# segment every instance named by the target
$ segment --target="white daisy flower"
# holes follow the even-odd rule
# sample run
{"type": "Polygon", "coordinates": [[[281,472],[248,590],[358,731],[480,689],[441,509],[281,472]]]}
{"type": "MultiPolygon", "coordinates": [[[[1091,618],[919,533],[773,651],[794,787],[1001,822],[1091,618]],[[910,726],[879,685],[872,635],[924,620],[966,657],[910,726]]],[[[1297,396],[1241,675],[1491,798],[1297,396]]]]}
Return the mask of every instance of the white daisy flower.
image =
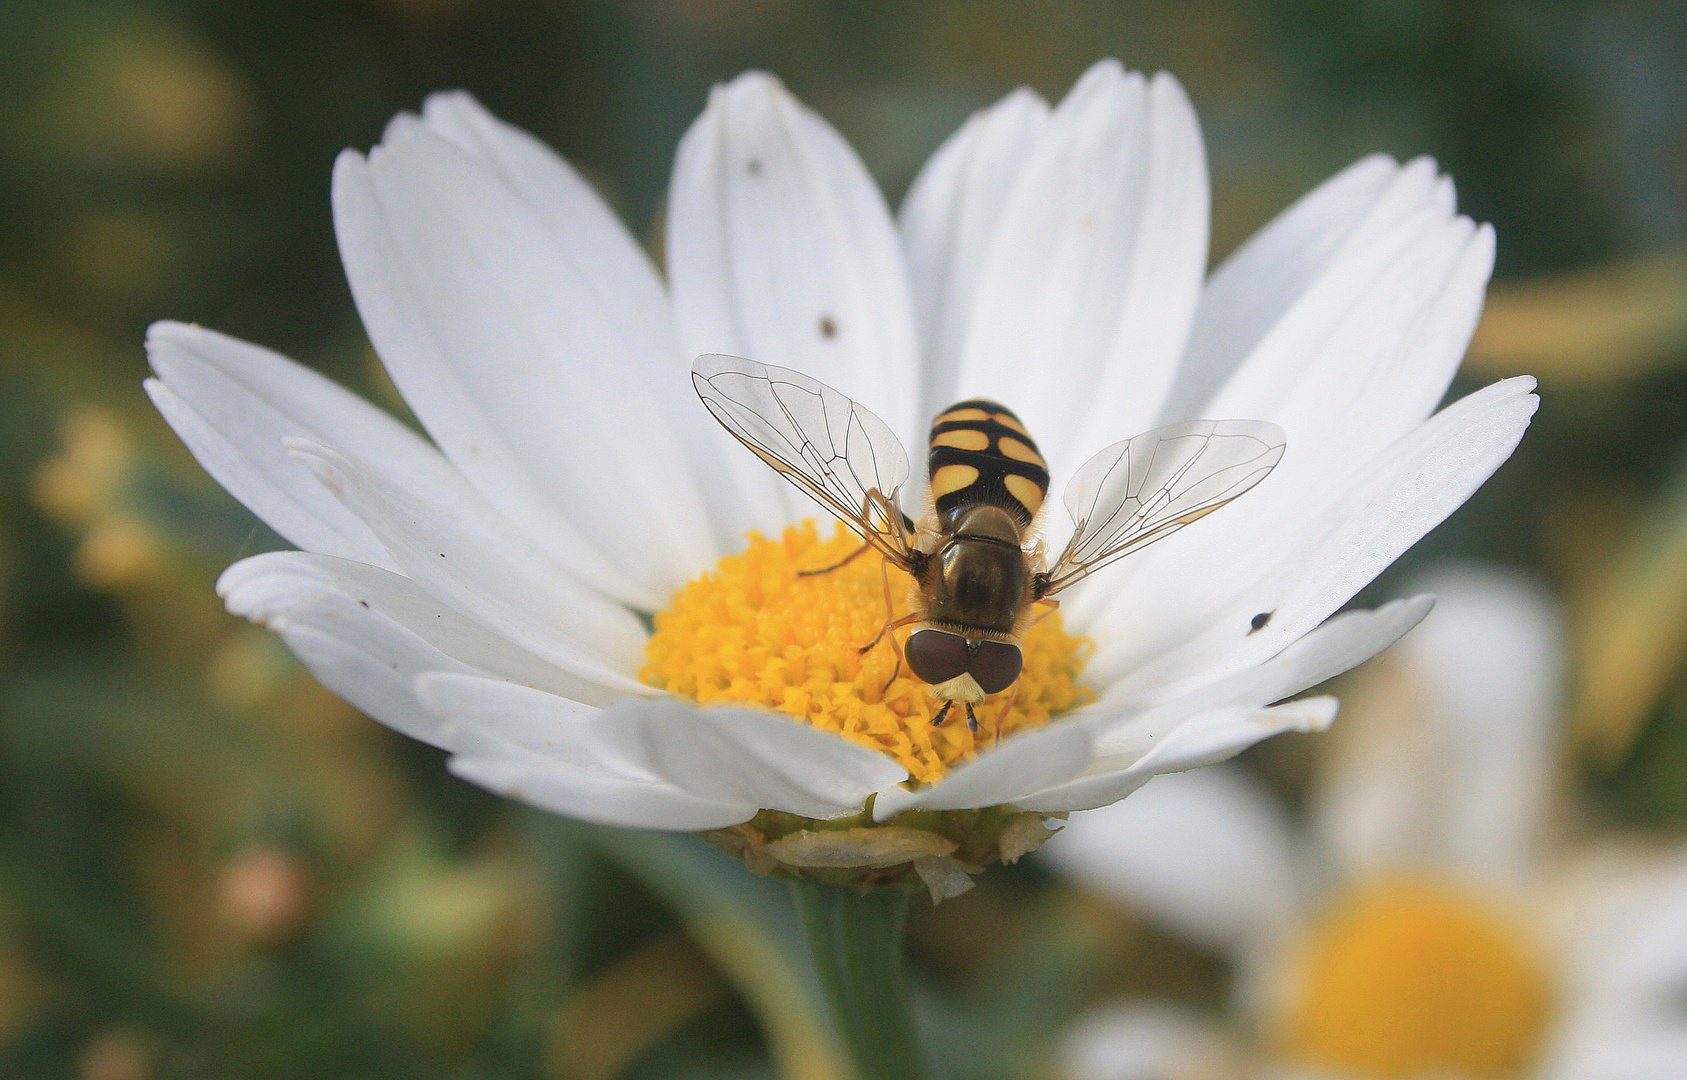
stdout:
{"type": "Polygon", "coordinates": [[[1023,89],[976,115],[933,155],[894,221],[858,158],[832,129],[761,72],[721,85],[680,145],[668,201],[665,277],[569,165],[459,92],[394,119],[379,146],[336,163],[333,204],[343,260],[369,338],[430,440],[276,353],[188,325],[159,323],[149,335],[153,400],[212,475],[300,550],[242,560],[218,584],[231,610],[273,628],[324,684],[378,720],[449,751],[459,776],[562,814],[624,827],[712,831],[756,862],[885,879],[917,867],[939,892],[965,887],[965,871],[1040,843],[1043,816],[1115,802],[1156,774],[1214,762],[1276,732],[1324,727],[1336,709],[1329,697],[1277,704],[1383,649],[1425,614],[1423,597],[1330,618],[1357,590],[1463,501],[1512,451],[1536,405],[1529,378],[1504,380],[1435,413],[1474,326],[1492,259],[1492,231],[1455,214],[1451,184],[1428,162],[1366,158],[1302,199],[1206,279],[1208,190],[1200,131],[1180,85],[1101,62],[1055,108],[1023,89]],[[693,394],[686,367],[705,353],[726,353],[805,372],[874,411],[908,447],[939,409],[973,394],[1009,403],[1039,441],[1057,484],[1109,443],[1181,418],[1242,419],[1280,424],[1290,446],[1278,469],[1246,497],[1063,595],[1064,608],[1025,637],[1025,672],[1011,692],[984,704],[978,739],[961,722],[932,726],[933,699],[886,648],[856,652],[886,620],[876,559],[813,578],[796,575],[847,553],[851,541],[796,526],[817,509],[721,430],[693,394]]]}
{"type": "Polygon", "coordinates": [[[1067,1066],[1075,1080],[1175,1079],[1199,1063],[1226,1062],[1197,1075],[1366,1080],[1442,1077],[1470,1080],[1674,1080],[1687,1060],[1687,850],[1649,851],[1559,828],[1560,635],[1555,608],[1541,590],[1508,573],[1465,567],[1423,582],[1440,598],[1433,616],[1361,680],[1315,785],[1305,825],[1297,826],[1261,786],[1228,767],[1160,778],[1123,804],[1078,815],[1044,853],[1070,874],[1234,962],[1240,1029],[1225,1031],[1161,1003],[1122,1003],[1089,1016],[1071,1032],[1067,1066]]]}

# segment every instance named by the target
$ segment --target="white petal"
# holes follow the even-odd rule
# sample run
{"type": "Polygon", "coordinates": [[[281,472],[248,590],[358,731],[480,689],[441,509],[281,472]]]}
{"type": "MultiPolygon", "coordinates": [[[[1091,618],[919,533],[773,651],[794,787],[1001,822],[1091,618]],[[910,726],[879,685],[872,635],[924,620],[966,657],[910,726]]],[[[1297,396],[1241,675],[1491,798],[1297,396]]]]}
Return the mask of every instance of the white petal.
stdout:
{"type": "Polygon", "coordinates": [[[1558,613],[1549,592],[1534,582],[1497,571],[1474,568],[1443,571],[1412,583],[1438,596],[1435,613],[1418,633],[1404,639],[1401,659],[1423,674],[1428,709],[1438,722],[1448,751],[1443,760],[1448,828],[1446,857],[1452,864],[1488,880],[1521,884],[1533,871],[1540,827],[1549,812],[1549,791],[1556,766],[1556,742],[1562,715],[1560,696],[1564,670],[1558,613]]]}
{"type": "Polygon", "coordinates": [[[216,585],[230,611],[276,631],[291,642],[294,629],[305,628],[342,642],[356,643],[358,652],[380,659],[379,679],[329,687],[374,716],[406,733],[439,744],[436,737],[412,729],[359,699],[377,684],[403,696],[404,716],[412,715],[411,683],[416,675],[431,670],[479,672],[587,702],[606,703],[616,696],[601,687],[570,675],[440,602],[402,575],[344,560],[300,552],[274,552],[243,560],[226,569],[216,585]]]}
{"type": "Polygon", "coordinates": [[[1254,781],[1239,771],[1217,767],[1158,777],[1123,801],[1073,815],[1065,827],[1041,849],[1040,856],[1079,881],[1108,896],[1137,907],[1196,942],[1219,951],[1236,952],[1286,931],[1297,911],[1296,868],[1289,822],[1277,803],[1254,781]]]}
{"type": "Polygon", "coordinates": [[[980,271],[960,372],[959,395],[983,394],[1008,403],[1028,424],[1056,475],[1068,475],[1087,454],[1153,426],[1177,368],[1200,291],[1207,251],[1208,187],[1199,127],[1181,86],[1163,72],[1151,81],[1105,60],[1091,68],[1057,108],[1014,183],[980,271]]]}
{"type": "Polygon", "coordinates": [[[555,566],[544,554],[532,548],[465,483],[419,491],[407,488],[369,466],[323,446],[290,439],[289,448],[312,468],[317,477],[374,531],[408,578],[439,600],[478,621],[571,674],[604,687],[630,693],[655,693],[626,674],[637,669],[646,635],[632,614],[587,589],[555,566]]]}
{"type": "Polygon", "coordinates": [[[1281,492],[1308,493],[1350,474],[1360,464],[1422,422],[1443,398],[1474,328],[1493,261],[1493,232],[1461,218],[1426,209],[1330,268],[1319,283],[1326,288],[1309,294],[1273,329],[1206,410],[1213,413],[1273,420],[1293,434],[1293,457],[1277,485],[1281,492]]]}
{"type": "Polygon", "coordinates": [[[681,788],[709,798],[750,802],[759,808],[781,810],[812,818],[834,818],[859,811],[870,793],[906,778],[906,771],[885,756],[784,716],[745,708],[700,708],[671,698],[623,702],[609,711],[609,719],[622,724],[621,752],[645,769],[681,788]]]}
{"type": "Polygon", "coordinates": [[[512,747],[501,751],[459,755],[450,759],[449,770],[463,779],[497,793],[567,817],[615,827],[684,831],[724,828],[751,819],[756,809],[745,803],[726,803],[702,798],[668,784],[595,768],[560,768],[549,758],[512,747]]]}
{"type": "Polygon", "coordinates": [[[1474,326],[1492,260],[1492,230],[1476,227],[1435,200],[1433,171],[1426,165],[1402,171],[1393,186],[1421,189],[1404,218],[1384,212],[1395,200],[1380,198],[1372,214],[1385,224],[1358,229],[1258,343],[1215,400],[1198,410],[1206,415],[1271,420],[1288,433],[1288,451],[1274,472],[1255,490],[1208,521],[1096,580],[1068,606],[1073,625],[1082,628],[1106,606],[1128,607],[1135,619],[1205,621],[1217,596],[1243,589],[1260,568],[1343,483],[1362,474],[1372,459],[1421,423],[1443,396],[1474,326]],[[1256,561],[1233,571],[1227,555],[1242,543],[1256,561]],[[1201,595],[1192,602],[1181,582],[1201,579],[1201,595]]]}
{"type": "Polygon", "coordinates": [[[1119,708],[1106,698],[1089,709],[1098,755],[1143,755],[1178,724],[1200,713],[1235,705],[1255,707],[1286,699],[1367,661],[1400,639],[1430,612],[1435,598],[1424,595],[1391,601],[1378,609],[1346,611],[1332,618],[1264,663],[1204,685],[1147,710],[1119,708]]]}
{"type": "Polygon", "coordinates": [[[415,698],[411,686],[416,675],[431,670],[460,670],[449,657],[437,656],[385,628],[362,625],[354,633],[342,635],[326,632],[307,622],[297,622],[285,617],[268,624],[323,687],[375,720],[407,736],[447,749],[448,735],[435,719],[415,698]]]}
{"type": "Polygon", "coordinates": [[[439,605],[403,578],[374,568],[304,553],[280,552],[254,557],[230,567],[217,584],[231,611],[275,631],[322,685],[369,716],[406,735],[446,749],[457,749],[460,739],[414,696],[415,678],[430,672],[510,672],[573,691],[582,684],[439,605]],[[439,647],[439,643],[470,657],[466,661],[439,647]]]}
{"type": "Polygon", "coordinates": [[[704,709],[670,698],[621,701],[600,713],[514,684],[457,677],[424,679],[423,699],[467,724],[536,753],[588,754],[592,760],[626,775],[664,783],[712,804],[787,811],[809,817],[832,818],[859,810],[868,794],[907,775],[885,756],[779,715],[740,708],[704,709]]]}
{"type": "MultiPolygon", "coordinates": [[[[1220,558],[1181,577],[1183,610],[1201,615],[1182,619],[1169,600],[1157,607],[1127,608],[1127,595],[1089,630],[1100,644],[1086,677],[1123,695],[1166,700],[1193,685],[1256,665],[1320,623],[1463,502],[1511,454],[1538,405],[1531,378],[1521,377],[1496,383],[1455,403],[1378,455],[1282,536],[1231,536],[1220,558]],[[1150,660],[1147,655],[1193,630],[1195,634],[1150,660]],[[1269,616],[1264,627],[1252,629],[1259,615],[1269,616]]],[[[1223,515],[1221,511],[1183,531],[1190,534],[1223,515]]],[[[1269,479],[1249,495],[1268,498],[1269,479]]]]}
{"type": "Polygon", "coordinates": [[[1590,1036],[1603,1032],[1619,1032],[1629,1036],[1662,1028],[1687,1029],[1687,1019],[1681,1012],[1680,994],[1687,983],[1687,854],[1679,847],[1638,867],[1594,867],[1605,870],[1596,881],[1582,883],[1583,895],[1575,910],[1565,912],[1573,935],[1564,972],[1566,1030],[1560,1041],[1586,1045],[1590,1036]]]}
{"type": "Polygon", "coordinates": [[[912,792],[897,786],[880,791],[874,806],[874,819],[881,822],[909,809],[968,809],[1016,802],[1018,796],[1056,784],[1077,774],[1090,757],[1092,740],[1086,728],[1080,723],[1065,722],[1052,724],[1011,738],[954,769],[936,784],[912,792]]]}
{"type": "Polygon", "coordinates": [[[161,321],[148,329],[147,346],[150,363],[158,378],[146,384],[153,401],[211,475],[280,534],[302,549],[388,567],[392,560],[367,528],[338,502],[282,446],[284,437],[334,438],[354,452],[387,462],[392,470],[406,473],[425,486],[452,470],[437,452],[396,420],[322,376],[274,352],[200,327],[161,321]]]}
{"type": "Polygon", "coordinates": [[[1677,1025],[1674,1029],[1639,1032],[1623,1030],[1603,1032],[1587,1043],[1553,1053],[1538,1073],[1539,1080],[1680,1080],[1687,1057],[1687,1027],[1677,1025]]]}
{"type": "Polygon", "coordinates": [[[608,248],[632,244],[584,186],[576,184],[567,220],[578,227],[565,239],[555,234],[560,209],[541,215],[491,167],[413,118],[399,117],[367,160],[347,151],[335,165],[334,204],[341,251],[365,327],[403,395],[448,457],[534,542],[615,598],[650,609],[716,554],[684,449],[649,385],[663,377],[686,378],[665,327],[666,314],[636,252],[601,259],[590,244],[608,248]]]}
{"type": "Polygon", "coordinates": [[[1186,1077],[1230,1075],[1230,1052],[1223,1035],[1188,1011],[1168,1004],[1131,1002],[1102,1007],[1081,1016],[1063,1036],[1059,1053],[1065,1076],[1073,1080],[1164,1080],[1171,1077],[1186,1077]]]}
{"type": "Polygon", "coordinates": [[[1148,710],[1135,709],[1104,700],[1081,713],[1082,721],[1095,732],[1095,756],[1082,775],[1066,783],[1014,800],[1022,808],[1050,812],[1105,806],[1131,795],[1154,775],[1217,761],[1282,730],[1308,730],[1327,725],[1335,711],[1333,698],[1307,698],[1271,709],[1260,707],[1302,691],[1360,663],[1391,644],[1428,614],[1433,598],[1422,596],[1390,603],[1374,611],[1353,611],[1337,616],[1261,665],[1205,685],[1148,710]]]}
{"type": "Polygon", "coordinates": [[[1029,88],[1019,88],[990,107],[977,112],[935,152],[914,181],[898,213],[923,354],[922,417],[935,415],[959,398],[958,374],[962,344],[970,320],[983,256],[1000,220],[1003,204],[1034,143],[1048,122],[1049,105],[1029,88]]]}
{"type": "Polygon", "coordinates": [[[1359,247],[1381,227],[1424,209],[1434,197],[1434,165],[1423,158],[1404,171],[1392,158],[1378,154],[1361,159],[1298,200],[1237,249],[1211,276],[1203,291],[1183,363],[1161,419],[1163,423],[1205,414],[1202,410],[1260,342],[1324,272],[1331,261],[1359,247]]]}
{"type": "Polygon", "coordinates": [[[1681,989],[1687,985],[1687,860],[1680,849],[1635,863],[1623,858],[1615,865],[1597,855],[1586,863],[1568,895],[1556,899],[1570,901],[1559,915],[1572,940],[1560,978],[1559,1018],[1542,1053],[1541,1080],[1651,1080],[1677,1076],[1687,1051],[1687,1018],[1681,1010],[1681,989]]]}
{"type": "Polygon", "coordinates": [[[1128,756],[1095,759],[1082,777],[1013,800],[1022,809],[1043,812],[1059,812],[1089,809],[1110,804],[1131,795],[1155,775],[1193,769],[1223,761],[1267,738],[1288,731],[1308,732],[1325,730],[1337,712],[1337,700],[1328,696],[1302,699],[1270,708],[1227,707],[1198,715],[1173,728],[1147,753],[1133,760],[1128,756]]]}
{"type": "Polygon", "coordinates": [[[1288,731],[1311,732],[1325,730],[1335,717],[1339,703],[1333,696],[1316,696],[1262,709],[1233,708],[1216,710],[1194,717],[1173,729],[1133,765],[1132,769],[1145,776],[1187,770],[1223,761],[1270,736],[1288,731]]]}
{"type": "MultiPolygon", "coordinates": [[[[699,406],[687,376],[689,356],[684,355],[673,327],[667,295],[646,254],[617,217],[573,168],[539,140],[491,115],[470,94],[460,91],[430,94],[421,115],[425,124],[495,171],[500,179],[521,197],[534,218],[547,227],[559,251],[574,256],[575,271],[599,284],[595,296],[607,305],[598,315],[604,332],[620,340],[619,353],[581,344],[579,360],[586,361],[619,355],[658,411],[652,416],[635,415],[644,407],[623,396],[632,430],[642,438],[643,425],[659,424],[674,431],[690,470],[708,493],[729,490],[713,424],[699,406]]],[[[736,499],[705,498],[721,550],[736,550],[751,525],[736,499]]],[[[653,457],[677,444],[659,440],[650,445],[653,457]]],[[[575,333],[591,328],[574,325],[575,333]]],[[[684,481],[683,469],[673,479],[684,481]]]]}
{"type": "Polygon", "coordinates": [[[611,751],[620,723],[597,710],[520,685],[456,674],[430,674],[417,681],[416,694],[448,729],[448,738],[459,752],[450,765],[457,775],[505,795],[571,817],[620,827],[695,830],[723,827],[747,820],[757,810],[753,804],[713,799],[687,791],[625,763],[611,751]]]}
{"type": "MultiPolygon", "coordinates": [[[[919,435],[917,355],[910,299],[899,243],[883,199],[851,149],[825,122],[796,102],[772,76],[752,71],[714,89],[708,106],[680,143],[670,193],[666,243],[670,286],[682,343],[688,355],[724,353],[802,371],[865,404],[911,446],[919,435]]],[[[740,489],[764,531],[813,514],[813,507],[740,447],[731,449],[740,489]]]]}
{"type": "Polygon", "coordinates": [[[1561,675],[1559,629],[1553,604],[1543,589],[1513,573],[1472,566],[1444,569],[1412,583],[1437,593],[1436,609],[1419,629],[1352,687],[1340,732],[1330,745],[1312,804],[1312,819],[1335,863],[1350,875],[1375,873],[1407,863],[1430,864],[1461,879],[1517,892],[1534,877],[1541,828],[1548,815],[1555,742],[1561,714],[1557,704],[1561,675]]]}

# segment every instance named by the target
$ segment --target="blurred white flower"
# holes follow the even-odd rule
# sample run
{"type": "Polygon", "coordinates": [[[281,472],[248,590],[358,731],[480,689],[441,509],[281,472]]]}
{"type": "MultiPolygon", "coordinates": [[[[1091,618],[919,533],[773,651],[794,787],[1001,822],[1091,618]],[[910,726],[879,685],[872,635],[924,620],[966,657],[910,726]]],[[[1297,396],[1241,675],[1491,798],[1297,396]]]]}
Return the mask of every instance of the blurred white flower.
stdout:
{"type": "Polygon", "coordinates": [[[1562,823],[1556,755],[1562,671],[1557,611],[1544,591],[1513,575],[1474,567],[1444,571],[1421,584],[1440,598],[1425,625],[1362,674],[1317,780],[1305,824],[1298,826],[1261,786],[1228,767],[1159,778],[1125,803],[1079,815],[1044,851],[1065,872],[1234,962],[1241,1029],[1225,1030],[1156,1005],[1119,1005],[1073,1029],[1068,1062],[1077,1080],[1180,1076],[1174,1064],[1219,1046],[1254,1048],[1220,1075],[1392,1080],[1398,1078],[1657,1080],[1680,1077],[1687,1058],[1687,852],[1648,853],[1574,834],[1562,823]]]}
{"type": "MultiPolygon", "coordinates": [[[[1537,403],[1526,377],[1495,384],[1435,413],[1473,328],[1492,261],[1492,231],[1456,214],[1451,184],[1431,162],[1365,158],[1298,202],[1206,279],[1208,190],[1200,130],[1179,84],[1096,64],[1056,108],[1024,89],[976,115],[931,158],[894,221],[859,160],[834,131],[763,73],[721,85],[680,145],[667,205],[665,278],[569,165],[459,92],[432,96],[419,116],[399,115],[371,153],[340,156],[332,196],[341,251],[366,331],[431,444],[368,404],[282,356],[196,327],[161,322],[148,336],[154,401],[208,471],[301,551],[265,554],[231,566],[218,585],[231,610],[276,630],[325,685],[391,727],[449,750],[460,776],[563,814],[620,826],[696,830],[733,826],[766,809],[822,820],[854,815],[876,794],[870,825],[906,810],[1013,806],[1036,815],[1110,804],[1156,774],[1218,761],[1279,730],[1322,728],[1335,712],[1330,698],[1276,704],[1383,649],[1424,615],[1423,598],[1324,620],[1473,491],[1512,451],[1537,403]],[[1060,721],[977,749],[915,707],[883,735],[853,726],[880,704],[873,674],[791,674],[808,660],[731,654],[732,678],[761,686],[758,698],[832,731],[748,707],[698,707],[641,682],[651,616],[755,529],[770,537],[815,511],[719,429],[691,394],[689,359],[714,351],[802,370],[869,406],[911,446],[936,410],[975,392],[1010,403],[1036,435],[1057,479],[1102,446],[1164,422],[1194,416],[1272,420],[1289,432],[1289,454],[1256,492],[1063,596],[1065,627],[1095,643],[1081,678],[1096,700],[1060,721]],[[948,750],[935,781],[910,789],[908,765],[940,737],[948,750]],[[815,701],[847,682],[848,706],[815,701]]],[[[871,858],[948,858],[917,837],[887,853],[879,836],[871,858]]],[[[875,580],[865,615],[882,617],[875,580]]]]}

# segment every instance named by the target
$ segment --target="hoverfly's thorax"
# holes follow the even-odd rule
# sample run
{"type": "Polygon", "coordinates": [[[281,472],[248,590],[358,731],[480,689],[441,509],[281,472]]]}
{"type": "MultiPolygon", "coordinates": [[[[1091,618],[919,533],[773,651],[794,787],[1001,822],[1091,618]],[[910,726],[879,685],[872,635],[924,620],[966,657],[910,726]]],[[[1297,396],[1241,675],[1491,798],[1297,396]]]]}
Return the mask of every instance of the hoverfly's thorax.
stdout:
{"type": "Polygon", "coordinates": [[[1000,634],[1011,634],[1020,610],[1028,598],[1029,577],[1023,552],[1016,546],[989,539],[959,536],[949,538],[936,554],[929,582],[930,593],[926,614],[929,623],[1000,634]]]}
{"type": "Polygon", "coordinates": [[[985,505],[1001,508],[1023,529],[1028,527],[1043,503],[1049,484],[1049,473],[1035,443],[1015,414],[1000,404],[981,398],[957,403],[933,420],[929,448],[929,472],[936,511],[943,531],[952,533],[957,520],[972,508],[985,505]]]}

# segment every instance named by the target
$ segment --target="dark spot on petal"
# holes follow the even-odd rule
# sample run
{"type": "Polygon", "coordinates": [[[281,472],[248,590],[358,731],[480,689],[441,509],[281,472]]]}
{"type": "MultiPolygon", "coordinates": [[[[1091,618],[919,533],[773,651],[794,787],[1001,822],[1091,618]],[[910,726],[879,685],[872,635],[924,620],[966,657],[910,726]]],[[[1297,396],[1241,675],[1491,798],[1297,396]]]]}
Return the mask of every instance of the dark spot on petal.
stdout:
{"type": "Polygon", "coordinates": [[[832,316],[828,315],[822,315],[819,320],[819,331],[822,337],[828,339],[835,338],[838,332],[838,327],[836,322],[832,316]]]}
{"type": "Polygon", "coordinates": [[[369,603],[365,600],[359,599],[359,604],[366,609],[370,607],[369,603]]]}
{"type": "Polygon", "coordinates": [[[1253,616],[1250,622],[1250,635],[1264,628],[1269,622],[1274,612],[1274,608],[1273,611],[1262,612],[1253,616]]]}
{"type": "Polygon", "coordinates": [[[760,159],[753,158],[748,160],[746,166],[746,170],[748,174],[753,176],[761,174],[763,167],[762,163],[760,159]]]}

